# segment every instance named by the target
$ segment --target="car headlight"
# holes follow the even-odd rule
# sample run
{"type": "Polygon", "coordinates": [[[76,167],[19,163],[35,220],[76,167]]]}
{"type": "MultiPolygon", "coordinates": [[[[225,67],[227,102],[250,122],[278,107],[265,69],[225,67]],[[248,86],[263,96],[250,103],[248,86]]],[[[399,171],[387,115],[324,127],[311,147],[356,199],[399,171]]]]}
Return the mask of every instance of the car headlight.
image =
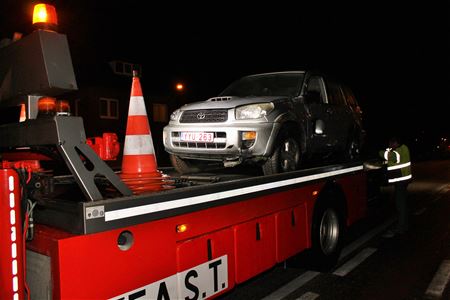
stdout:
{"type": "Polygon", "coordinates": [[[269,114],[274,108],[274,107],[273,103],[259,103],[257,104],[253,104],[237,107],[235,112],[235,116],[237,120],[250,119],[257,119],[262,118],[269,114]]]}
{"type": "Polygon", "coordinates": [[[181,110],[179,109],[176,110],[171,114],[170,119],[172,121],[177,121],[181,114],[181,110]]]}

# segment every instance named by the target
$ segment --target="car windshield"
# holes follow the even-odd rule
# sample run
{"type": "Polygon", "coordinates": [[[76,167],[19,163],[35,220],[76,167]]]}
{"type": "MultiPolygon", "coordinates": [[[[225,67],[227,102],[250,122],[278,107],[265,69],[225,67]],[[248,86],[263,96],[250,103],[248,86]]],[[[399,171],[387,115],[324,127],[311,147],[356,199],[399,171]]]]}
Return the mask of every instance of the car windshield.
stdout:
{"type": "Polygon", "coordinates": [[[219,96],[236,96],[240,97],[257,96],[296,96],[302,83],[304,77],[304,73],[298,72],[294,72],[290,73],[279,73],[255,75],[244,77],[233,83],[224,90],[219,96]]]}

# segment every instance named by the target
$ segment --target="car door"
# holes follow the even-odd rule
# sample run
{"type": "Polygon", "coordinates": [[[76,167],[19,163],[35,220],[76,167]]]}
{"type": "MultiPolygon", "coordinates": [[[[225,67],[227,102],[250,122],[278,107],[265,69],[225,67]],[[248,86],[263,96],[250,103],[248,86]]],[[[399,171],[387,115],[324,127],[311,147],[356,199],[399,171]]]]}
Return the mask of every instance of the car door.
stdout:
{"type": "Polygon", "coordinates": [[[351,134],[351,127],[353,123],[353,113],[347,103],[341,87],[339,84],[331,80],[326,80],[326,85],[329,104],[328,102],[327,106],[328,122],[327,126],[328,142],[327,148],[331,151],[340,151],[345,149],[349,140],[349,134],[351,134]]]}
{"type": "Polygon", "coordinates": [[[308,144],[309,151],[312,155],[326,152],[329,144],[330,144],[330,137],[329,132],[332,128],[329,128],[330,120],[330,114],[328,110],[328,101],[324,79],[320,76],[314,75],[307,80],[304,92],[304,103],[308,118],[307,124],[308,144]]]}

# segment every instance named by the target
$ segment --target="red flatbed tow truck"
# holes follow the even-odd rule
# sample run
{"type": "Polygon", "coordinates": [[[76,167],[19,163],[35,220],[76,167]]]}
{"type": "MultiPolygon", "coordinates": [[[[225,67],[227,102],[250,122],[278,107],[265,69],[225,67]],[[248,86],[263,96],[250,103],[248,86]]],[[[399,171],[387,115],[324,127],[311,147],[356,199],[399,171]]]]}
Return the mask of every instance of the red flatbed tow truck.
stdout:
{"type": "MultiPolygon", "coordinates": [[[[39,116],[37,107],[40,99],[75,90],[76,84],[65,35],[53,31],[38,30],[0,50],[0,82],[15,82],[0,94],[0,108],[5,109],[25,104],[28,118],[22,122],[10,122],[0,125],[0,151],[1,157],[0,180],[0,294],[2,299],[108,299],[122,300],[141,299],[201,299],[217,297],[241,283],[307,249],[319,268],[334,264],[339,256],[345,229],[366,215],[372,176],[361,161],[337,164],[268,176],[215,176],[213,182],[195,180],[191,177],[174,177],[177,188],[148,194],[134,195],[111,168],[87,145],[82,118],[63,115],[39,116]],[[27,71],[36,76],[30,81],[23,79],[27,71]]],[[[206,179],[199,174],[196,179],[206,179]]]]}

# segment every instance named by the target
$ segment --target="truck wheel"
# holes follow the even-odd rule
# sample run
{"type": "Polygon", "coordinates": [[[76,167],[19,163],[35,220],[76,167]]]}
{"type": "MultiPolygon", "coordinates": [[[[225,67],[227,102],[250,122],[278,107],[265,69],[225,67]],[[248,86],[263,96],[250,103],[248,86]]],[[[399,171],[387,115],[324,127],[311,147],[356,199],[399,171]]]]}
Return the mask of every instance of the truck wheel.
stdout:
{"type": "Polygon", "coordinates": [[[175,169],[178,172],[182,174],[191,173],[197,173],[202,171],[203,170],[202,165],[203,167],[202,163],[191,160],[186,160],[172,154],[170,154],[170,160],[172,165],[175,169]]]}
{"type": "Polygon", "coordinates": [[[300,160],[301,153],[299,143],[297,140],[288,134],[286,136],[281,138],[274,151],[274,152],[263,165],[262,167],[264,175],[268,175],[287,172],[296,170],[299,164],[300,160]]]}
{"type": "Polygon", "coordinates": [[[331,202],[329,201],[318,202],[318,206],[314,212],[311,233],[312,248],[311,251],[312,261],[312,267],[321,271],[327,271],[336,265],[342,249],[344,230],[345,232],[345,224],[342,211],[336,204],[329,203],[331,202]]]}

